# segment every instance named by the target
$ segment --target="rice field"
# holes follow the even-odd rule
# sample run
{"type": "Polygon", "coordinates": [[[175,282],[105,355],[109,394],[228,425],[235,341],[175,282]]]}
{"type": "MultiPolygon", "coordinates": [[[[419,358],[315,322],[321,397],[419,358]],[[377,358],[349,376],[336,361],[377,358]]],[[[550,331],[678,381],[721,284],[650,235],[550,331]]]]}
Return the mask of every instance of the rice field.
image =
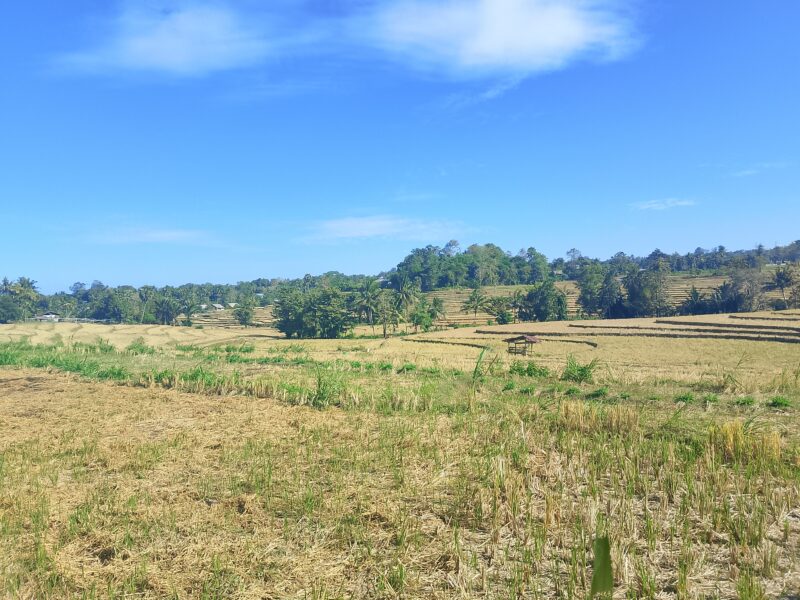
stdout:
{"type": "Polygon", "coordinates": [[[0,596],[26,598],[587,598],[594,570],[593,541],[607,535],[610,541],[615,598],[791,598],[800,593],[800,348],[800,313],[782,313],[468,327],[387,339],[284,340],[269,328],[236,329],[54,324],[0,325],[0,596]],[[534,333],[541,340],[528,358],[507,355],[504,339],[518,332],[534,333]]]}

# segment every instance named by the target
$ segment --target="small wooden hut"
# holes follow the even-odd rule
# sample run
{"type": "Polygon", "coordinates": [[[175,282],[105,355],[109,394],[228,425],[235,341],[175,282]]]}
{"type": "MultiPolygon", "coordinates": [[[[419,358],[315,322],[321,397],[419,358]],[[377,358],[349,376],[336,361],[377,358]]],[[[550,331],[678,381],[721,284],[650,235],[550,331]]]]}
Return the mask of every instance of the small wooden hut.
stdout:
{"type": "Polygon", "coordinates": [[[504,340],[508,345],[508,353],[518,355],[526,356],[533,353],[533,345],[538,343],[542,340],[534,336],[528,335],[521,335],[504,340]]]}

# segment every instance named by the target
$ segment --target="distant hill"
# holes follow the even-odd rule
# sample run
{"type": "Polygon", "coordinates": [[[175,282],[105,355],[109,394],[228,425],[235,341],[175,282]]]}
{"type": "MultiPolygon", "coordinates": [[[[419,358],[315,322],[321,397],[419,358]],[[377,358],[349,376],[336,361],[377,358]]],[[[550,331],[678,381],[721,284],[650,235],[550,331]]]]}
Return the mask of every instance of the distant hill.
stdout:
{"type": "MultiPolygon", "coordinates": [[[[448,288],[433,291],[425,294],[429,300],[435,298],[441,298],[444,304],[445,316],[439,324],[454,324],[458,325],[481,324],[494,319],[492,315],[479,311],[476,316],[472,313],[467,313],[460,311],[462,306],[472,290],[468,288],[448,288]]],[[[668,275],[667,292],[671,306],[678,307],[685,301],[693,286],[702,294],[710,295],[713,291],[724,283],[728,278],[723,276],[668,275]]],[[[578,314],[580,308],[578,302],[579,289],[575,281],[560,281],[555,284],[567,296],[568,315],[573,316],[578,314]]],[[[515,290],[527,290],[531,285],[504,285],[502,286],[487,286],[482,288],[486,295],[491,297],[512,295],[515,290]]],[[[764,292],[767,298],[776,300],[781,297],[779,291],[765,288],[764,292]]]]}

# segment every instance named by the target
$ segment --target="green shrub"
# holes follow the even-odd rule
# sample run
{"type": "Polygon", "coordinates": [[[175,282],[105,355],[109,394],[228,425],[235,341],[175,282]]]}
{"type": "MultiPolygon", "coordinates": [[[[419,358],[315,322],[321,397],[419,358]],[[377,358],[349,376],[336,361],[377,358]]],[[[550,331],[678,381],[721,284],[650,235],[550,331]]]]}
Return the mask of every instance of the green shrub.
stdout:
{"type": "Polygon", "coordinates": [[[441,370],[440,368],[436,367],[424,367],[420,369],[420,372],[429,375],[440,375],[442,371],[441,370]]]}
{"type": "Polygon", "coordinates": [[[593,379],[593,374],[598,365],[597,359],[594,359],[590,362],[586,364],[580,364],[573,355],[569,355],[564,371],[562,372],[561,379],[565,381],[569,381],[577,383],[590,383],[593,379]]]}
{"type": "Polygon", "coordinates": [[[695,397],[693,393],[689,392],[685,392],[675,396],[674,401],[679,403],[688,404],[693,404],[695,401],[695,397]]]}
{"type": "Polygon", "coordinates": [[[397,369],[397,373],[399,374],[416,371],[417,370],[417,366],[415,364],[411,363],[404,363],[401,367],[397,369]]]}
{"type": "Polygon", "coordinates": [[[599,400],[608,397],[609,391],[608,387],[601,387],[586,394],[586,398],[592,400],[599,400]]]}
{"type": "Polygon", "coordinates": [[[531,361],[516,361],[509,367],[509,374],[532,377],[546,377],[550,375],[549,370],[545,367],[540,366],[531,361]]]}
{"type": "Polygon", "coordinates": [[[708,393],[703,396],[702,401],[707,404],[714,404],[718,403],[719,399],[718,395],[713,393],[708,393]]]}
{"type": "Polygon", "coordinates": [[[245,357],[240,354],[236,353],[228,353],[225,358],[226,362],[230,364],[247,364],[255,362],[258,360],[251,357],[245,357]]]}
{"type": "Polygon", "coordinates": [[[514,381],[507,381],[504,385],[502,389],[504,390],[502,391],[510,391],[515,389],[516,385],[514,381]]]}
{"type": "Polygon", "coordinates": [[[776,396],[767,401],[767,406],[771,408],[791,408],[792,404],[791,400],[783,396],[776,396]]]}
{"type": "Polygon", "coordinates": [[[755,399],[751,396],[744,396],[736,398],[733,402],[735,406],[753,406],[755,403],[755,399]]]}
{"type": "Polygon", "coordinates": [[[102,380],[125,381],[130,379],[131,375],[124,367],[118,366],[112,366],[108,367],[102,368],[96,372],[96,377],[102,380]]]}
{"type": "Polygon", "coordinates": [[[339,405],[344,385],[341,376],[333,372],[318,367],[316,374],[316,385],[309,398],[310,405],[316,408],[324,408],[333,405],[339,405]]]}
{"type": "Polygon", "coordinates": [[[126,347],[126,352],[133,355],[150,355],[155,354],[156,350],[155,348],[147,345],[142,337],[139,337],[126,347]]]}

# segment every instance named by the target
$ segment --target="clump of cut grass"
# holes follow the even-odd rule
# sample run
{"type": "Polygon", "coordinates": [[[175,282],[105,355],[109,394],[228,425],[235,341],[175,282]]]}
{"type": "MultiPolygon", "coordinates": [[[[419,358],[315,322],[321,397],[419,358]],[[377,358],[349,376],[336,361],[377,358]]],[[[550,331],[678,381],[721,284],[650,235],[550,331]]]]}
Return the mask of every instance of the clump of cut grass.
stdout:
{"type": "Polygon", "coordinates": [[[151,355],[155,354],[156,350],[155,348],[146,344],[143,337],[138,337],[125,348],[126,353],[136,356],[137,355],[151,355]]]}
{"type": "Polygon", "coordinates": [[[397,369],[397,374],[409,373],[413,372],[417,370],[417,365],[413,363],[405,363],[397,369]]]}
{"type": "Polygon", "coordinates": [[[529,361],[514,361],[508,370],[510,374],[515,375],[540,378],[548,377],[550,375],[550,371],[545,367],[537,365],[535,362],[529,361]]]}
{"type": "Polygon", "coordinates": [[[678,394],[674,398],[675,403],[689,404],[693,404],[696,402],[696,398],[692,392],[685,392],[678,394]]]}
{"type": "Polygon", "coordinates": [[[593,400],[601,400],[607,398],[609,394],[609,388],[604,386],[597,389],[586,394],[586,399],[593,400]]]}
{"type": "Polygon", "coordinates": [[[773,396],[766,404],[769,408],[784,409],[791,408],[793,404],[791,400],[784,396],[773,396]]]}
{"type": "Polygon", "coordinates": [[[278,346],[274,346],[267,349],[267,352],[272,353],[279,353],[283,354],[292,353],[305,353],[309,350],[305,345],[297,343],[291,343],[286,345],[278,346]]]}
{"type": "Polygon", "coordinates": [[[344,382],[341,374],[333,371],[317,368],[315,380],[316,384],[309,397],[309,404],[315,408],[324,408],[334,405],[340,405],[342,394],[345,388],[344,382]]]}
{"type": "Polygon", "coordinates": [[[232,353],[247,354],[255,352],[255,346],[252,344],[244,343],[239,345],[229,344],[224,346],[223,350],[227,353],[232,353]]]}
{"type": "Polygon", "coordinates": [[[733,402],[734,405],[742,407],[749,407],[755,405],[756,402],[754,396],[741,396],[734,399],[733,402]]]}
{"type": "Polygon", "coordinates": [[[584,364],[579,363],[573,355],[569,355],[567,359],[567,363],[561,375],[561,380],[577,383],[592,383],[594,372],[599,365],[597,359],[594,359],[588,363],[584,364]]]}

